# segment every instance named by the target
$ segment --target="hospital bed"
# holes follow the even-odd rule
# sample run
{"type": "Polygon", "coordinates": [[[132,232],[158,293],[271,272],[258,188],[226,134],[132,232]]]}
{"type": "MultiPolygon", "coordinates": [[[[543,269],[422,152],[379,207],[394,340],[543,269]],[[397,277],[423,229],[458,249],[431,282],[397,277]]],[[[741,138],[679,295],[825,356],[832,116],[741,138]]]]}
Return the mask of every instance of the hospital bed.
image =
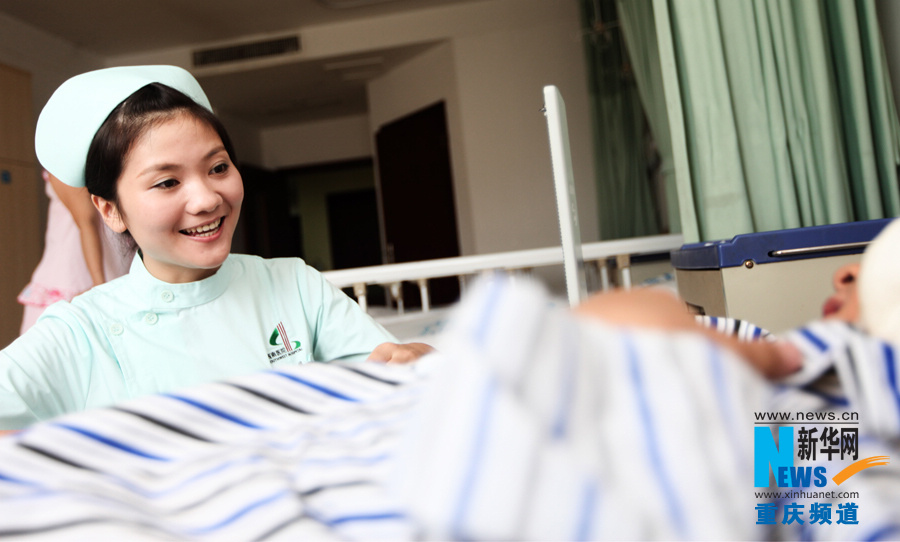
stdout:
{"type": "MultiPolygon", "coordinates": [[[[336,287],[348,290],[366,310],[403,341],[430,335],[441,328],[449,307],[433,307],[430,301],[429,280],[442,277],[458,277],[462,293],[473,279],[486,274],[501,273],[517,276],[529,275],[538,268],[564,268],[564,256],[559,246],[545,248],[449,258],[330,271],[322,273],[336,287]],[[418,285],[421,301],[421,309],[408,311],[405,307],[401,286],[404,282],[418,285]],[[392,308],[369,306],[366,291],[373,285],[384,287],[392,301],[392,308]]],[[[629,288],[634,284],[660,277],[672,270],[668,262],[670,252],[682,246],[683,238],[679,233],[582,244],[581,248],[586,278],[586,289],[590,292],[603,291],[615,287],[629,288]]]]}
{"type": "MultiPolygon", "coordinates": [[[[419,285],[424,307],[414,315],[427,318],[441,310],[428,303],[428,280],[455,275],[470,289],[442,337],[443,373],[429,373],[440,365],[317,364],[274,370],[57,418],[0,441],[0,537],[30,539],[235,540],[610,539],[758,539],[770,536],[755,523],[749,483],[750,421],[739,416],[758,408],[767,388],[733,356],[693,337],[579,324],[528,280],[510,280],[541,266],[583,265],[589,290],[635,285],[633,260],[678,250],[683,240],[676,235],[578,245],[581,255],[566,255],[558,247],[330,272],[325,275],[338,287],[349,287],[367,309],[366,286],[376,284],[395,290],[405,280],[419,285]],[[484,278],[500,272],[501,280],[484,278]]],[[[900,532],[894,517],[899,500],[896,468],[867,488],[867,523],[841,533],[856,540],[900,532]]],[[[882,394],[853,393],[832,409],[856,408],[867,397],[884,422],[885,453],[896,453],[900,429],[896,382],[874,375],[860,379],[882,394]]],[[[808,336],[828,336],[826,328],[796,336],[811,348],[822,347],[808,336]]],[[[818,538],[815,531],[786,530],[779,538],[818,538]]],[[[845,360],[846,365],[865,363],[863,354],[845,360]]]]}

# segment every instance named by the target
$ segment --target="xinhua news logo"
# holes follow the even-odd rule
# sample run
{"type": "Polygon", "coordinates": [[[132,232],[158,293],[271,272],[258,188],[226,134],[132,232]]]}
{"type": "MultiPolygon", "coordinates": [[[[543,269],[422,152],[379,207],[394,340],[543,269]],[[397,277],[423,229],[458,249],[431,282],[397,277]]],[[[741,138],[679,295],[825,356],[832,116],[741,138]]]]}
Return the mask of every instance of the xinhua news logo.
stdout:
{"type": "Polygon", "coordinates": [[[836,413],[769,413],[757,412],[754,430],[754,487],[771,489],[767,491],[756,491],[755,495],[760,501],[756,506],[757,524],[766,525],[783,524],[814,525],[847,524],[859,524],[858,492],[843,490],[840,486],[848,479],[862,470],[888,463],[888,456],[876,456],[859,459],[859,441],[858,416],[856,412],[836,413]],[[779,490],[772,490],[773,483],[779,490]]]}

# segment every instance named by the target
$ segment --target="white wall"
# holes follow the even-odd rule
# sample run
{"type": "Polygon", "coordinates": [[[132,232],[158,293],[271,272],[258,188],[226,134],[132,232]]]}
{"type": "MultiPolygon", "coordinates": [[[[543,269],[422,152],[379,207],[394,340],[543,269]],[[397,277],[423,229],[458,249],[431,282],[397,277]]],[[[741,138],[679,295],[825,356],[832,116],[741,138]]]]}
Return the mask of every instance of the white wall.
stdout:
{"type": "Polygon", "coordinates": [[[573,163],[583,240],[589,242],[599,240],[588,91],[583,47],[577,2],[551,2],[553,9],[539,0],[531,2],[534,11],[528,20],[516,20],[512,3],[507,3],[505,11],[490,15],[492,20],[508,21],[506,28],[458,38],[454,42],[463,130],[464,153],[466,157],[474,229],[477,233],[476,251],[481,253],[559,245],[559,230],[553,188],[546,121],[541,111],[543,86],[553,84],[559,87],[567,106],[573,163]]]}
{"type": "Polygon", "coordinates": [[[83,72],[104,67],[103,59],[80,51],[68,43],[0,13],[0,63],[17,68],[30,73],[32,78],[33,106],[35,110],[35,119],[55,89],[68,78],[83,72]]]}
{"type": "Polygon", "coordinates": [[[263,167],[274,170],[301,165],[316,164],[371,157],[373,153],[367,116],[359,115],[264,130],[260,134],[263,167]]]}

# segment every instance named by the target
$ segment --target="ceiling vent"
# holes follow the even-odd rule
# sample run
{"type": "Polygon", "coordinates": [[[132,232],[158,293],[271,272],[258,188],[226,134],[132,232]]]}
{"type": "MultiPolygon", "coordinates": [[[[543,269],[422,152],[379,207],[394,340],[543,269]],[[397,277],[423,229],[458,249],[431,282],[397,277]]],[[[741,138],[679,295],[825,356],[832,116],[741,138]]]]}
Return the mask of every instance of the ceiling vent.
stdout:
{"type": "Polygon", "coordinates": [[[298,36],[292,36],[269,40],[196,51],[193,54],[193,66],[200,67],[264,57],[275,56],[300,51],[300,41],[298,36]]]}

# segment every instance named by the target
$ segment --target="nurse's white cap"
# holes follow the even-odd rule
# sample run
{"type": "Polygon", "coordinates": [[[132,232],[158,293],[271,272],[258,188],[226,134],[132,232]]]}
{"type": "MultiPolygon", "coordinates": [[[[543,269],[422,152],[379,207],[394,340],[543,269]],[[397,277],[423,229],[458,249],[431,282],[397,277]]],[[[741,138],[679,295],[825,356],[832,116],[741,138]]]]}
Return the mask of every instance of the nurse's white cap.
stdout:
{"type": "Polygon", "coordinates": [[[88,149],[97,131],[110,114],[119,104],[136,91],[151,83],[161,83],[180,91],[211,111],[210,103],[196,79],[187,71],[179,67],[158,65],[154,66],[132,66],[108,68],[84,73],[67,80],[51,96],[38,118],[35,137],[35,149],[38,160],[45,169],[69,186],[80,187],[85,185],[84,172],[88,149]]]}

